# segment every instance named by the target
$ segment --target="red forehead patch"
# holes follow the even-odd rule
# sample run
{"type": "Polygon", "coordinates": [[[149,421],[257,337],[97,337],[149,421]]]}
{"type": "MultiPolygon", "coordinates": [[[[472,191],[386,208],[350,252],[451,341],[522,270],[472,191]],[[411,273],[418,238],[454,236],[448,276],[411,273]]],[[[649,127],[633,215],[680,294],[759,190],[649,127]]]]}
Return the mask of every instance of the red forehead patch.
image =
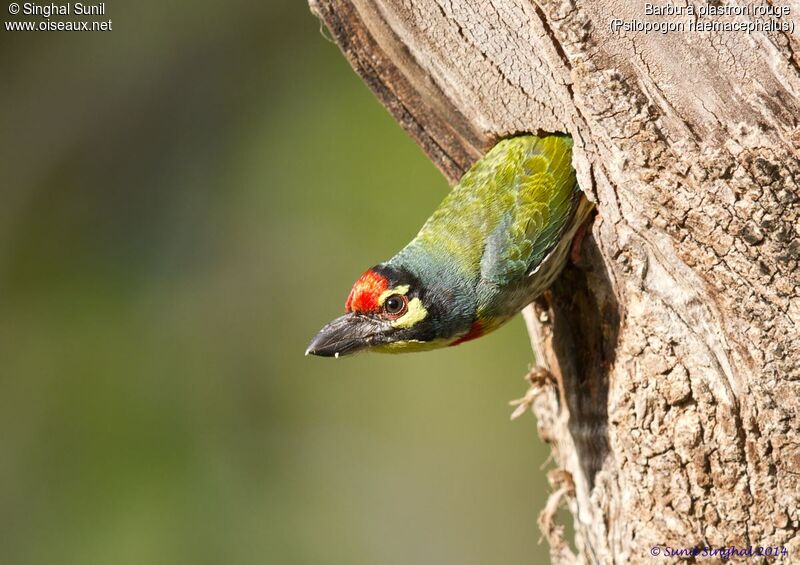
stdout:
{"type": "Polygon", "coordinates": [[[388,280],[383,276],[372,270],[368,270],[356,281],[346,301],[345,308],[347,312],[373,312],[379,310],[378,298],[382,293],[388,289],[388,280]]]}

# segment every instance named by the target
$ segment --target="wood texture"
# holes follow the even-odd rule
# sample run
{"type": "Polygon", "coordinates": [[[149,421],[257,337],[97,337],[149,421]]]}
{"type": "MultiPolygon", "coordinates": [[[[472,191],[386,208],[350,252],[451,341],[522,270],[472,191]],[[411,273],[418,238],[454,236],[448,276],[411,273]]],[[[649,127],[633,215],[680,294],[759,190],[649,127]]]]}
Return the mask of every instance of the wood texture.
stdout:
{"type": "MultiPolygon", "coordinates": [[[[580,264],[571,266],[548,294],[525,312],[538,361],[553,372],[555,385],[538,384],[534,405],[541,435],[550,443],[560,470],[553,489],[569,503],[576,531],[576,548],[567,548],[548,514],[542,520],[554,562],[651,563],[651,546],[786,546],[792,559],[800,559],[800,193],[800,39],[787,33],[611,33],[611,18],[644,19],[643,3],[500,0],[452,2],[444,0],[311,0],[311,5],[353,66],[388,109],[452,181],[499,138],[521,132],[568,132],[576,141],[575,164],[581,186],[599,206],[580,264]]],[[[800,3],[790,1],[791,18],[797,26],[800,3]]]]}

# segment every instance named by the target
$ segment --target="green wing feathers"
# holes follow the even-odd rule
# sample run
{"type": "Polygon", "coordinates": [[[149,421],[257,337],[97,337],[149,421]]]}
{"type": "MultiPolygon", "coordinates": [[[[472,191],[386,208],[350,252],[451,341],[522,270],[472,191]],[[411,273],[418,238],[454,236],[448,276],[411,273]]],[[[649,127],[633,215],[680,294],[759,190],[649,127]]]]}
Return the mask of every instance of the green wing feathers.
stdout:
{"type": "Polygon", "coordinates": [[[546,138],[527,137],[515,139],[517,147],[509,153],[505,166],[510,172],[503,174],[504,183],[497,187],[500,192],[507,191],[513,201],[503,214],[509,219],[499,223],[488,238],[481,269],[483,278],[501,284],[505,284],[535,269],[558,242],[570,222],[578,194],[574,170],[571,163],[571,139],[564,137],[551,136],[546,138]]]}
{"type": "Polygon", "coordinates": [[[528,135],[502,140],[496,145],[465,174],[426,223],[407,249],[421,246],[457,264],[464,271],[501,286],[534,270],[558,242],[570,223],[580,195],[571,161],[572,140],[566,136],[550,136],[542,138],[528,135]]]}

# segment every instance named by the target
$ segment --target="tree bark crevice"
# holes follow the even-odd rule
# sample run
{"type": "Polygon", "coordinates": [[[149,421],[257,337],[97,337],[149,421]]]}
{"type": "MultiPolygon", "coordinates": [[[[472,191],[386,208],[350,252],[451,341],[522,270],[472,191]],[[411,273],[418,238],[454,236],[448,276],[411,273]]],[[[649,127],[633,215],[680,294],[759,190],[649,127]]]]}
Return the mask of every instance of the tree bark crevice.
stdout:
{"type": "MultiPolygon", "coordinates": [[[[580,184],[598,207],[581,263],[570,265],[545,297],[524,312],[538,362],[552,371],[557,387],[544,387],[533,403],[541,435],[550,443],[557,466],[567,474],[574,488],[558,487],[573,513],[579,561],[595,563],[649,563],[652,546],[739,545],[785,546],[792,557],[800,552],[800,190],[800,39],[783,32],[650,34],[611,33],[611,18],[644,18],[643,5],[604,0],[577,5],[569,0],[491,0],[487,2],[311,0],[311,5],[368,86],[452,182],[500,137],[525,132],[566,132],[575,138],[574,162],[580,184]]],[[[570,562],[571,553],[558,543],[550,553],[554,562],[570,562]]],[[[795,26],[800,15],[800,1],[788,2],[795,26]]]]}

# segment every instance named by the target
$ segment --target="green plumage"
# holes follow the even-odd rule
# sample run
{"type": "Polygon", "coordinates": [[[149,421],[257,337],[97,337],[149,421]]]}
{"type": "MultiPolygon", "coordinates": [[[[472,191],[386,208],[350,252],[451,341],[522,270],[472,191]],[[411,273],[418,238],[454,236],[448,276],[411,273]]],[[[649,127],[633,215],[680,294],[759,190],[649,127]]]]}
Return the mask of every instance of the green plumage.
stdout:
{"type": "Polygon", "coordinates": [[[571,140],[566,137],[551,136],[543,139],[531,136],[502,140],[466,173],[424,225],[410,246],[437,248],[458,258],[458,262],[472,270],[481,265],[481,275],[499,284],[505,284],[520,276],[537,264],[558,240],[571,217],[577,194],[575,174],[571,164],[571,140]]]}
{"type": "Polygon", "coordinates": [[[500,141],[466,173],[420,230],[416,238],[390,261],[389,265],[410,266],[412,271],[423,277],[425,272],[435,272],[437,279],[452,278],[451,270],[475,287],[476,317],[492,329],[503,322],[548,287],[563,265],[571,236],[592,208],[578,187],[571,161],[572,140],[565,136],[521,136],[500,141]],[[562,250],[557,245],[566,240],[562,250]]]}
{"type": "Polygon", "coordinates": [[[587,218],[593,206],[578,188],[572,163],[572,140],[565,136],[538,137],[527,135],[500,141],[464,175],[408,245],[388,261],[373,267],[356,282],[346,304],[348,313],[332,321],[320,331],[309,346],[307,353],[326,356],[339,356],[366,349],[394,352],[415,351],[457,344],[487,334],[503,324],[548,288],[565,264],[575,233],[587,218]]]}

